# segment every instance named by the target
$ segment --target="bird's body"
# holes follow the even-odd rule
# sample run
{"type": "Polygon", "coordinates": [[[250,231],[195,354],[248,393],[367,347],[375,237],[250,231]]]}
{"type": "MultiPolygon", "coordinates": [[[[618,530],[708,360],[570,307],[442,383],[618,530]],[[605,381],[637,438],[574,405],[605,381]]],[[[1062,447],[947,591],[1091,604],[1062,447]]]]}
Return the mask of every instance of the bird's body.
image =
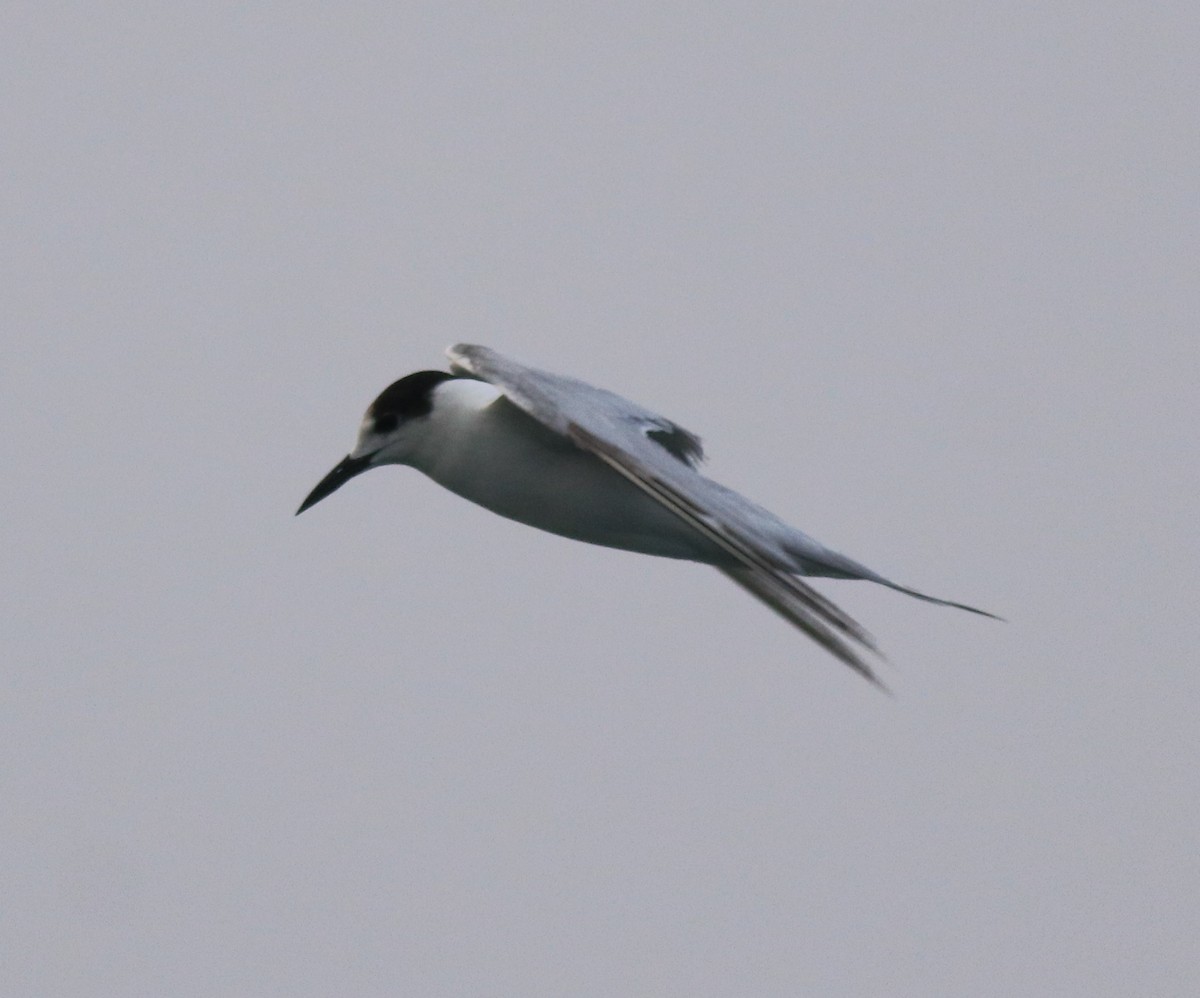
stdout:
{"type": "Polygon", "coordinates": [[[699,439],[668,420],[614,394],[576,380],[528,368],[483,347],[458,346],[449,351],[455,373],[422,371],[393,383],[368,408],[355,449],[312,492],[297,512],[302,512],[363,471],[382,464],[405,464],[416,468],[447,489],[502,516],[572,539],[646,554],[702,562],[718,568],[866,676],[878,682],[852,643],[875,647],[860,627],[794,576],[812,575],[868,579],[924,599],[982,613],[974,608],[934,598],[900,586],[823,545],[742,496],[700,475],[695,466],[702,457],[699,439]]]}
{"type": "Polygon", "coordinates": [[[716,564],[727,560],[725,554],[595,456],[537,423],[490,384],[466,378],[447,380],[434,389],[434,403],[439,419],[407,462],[448,490],[502,516],[571,539],[640,553],[716,564]]]}

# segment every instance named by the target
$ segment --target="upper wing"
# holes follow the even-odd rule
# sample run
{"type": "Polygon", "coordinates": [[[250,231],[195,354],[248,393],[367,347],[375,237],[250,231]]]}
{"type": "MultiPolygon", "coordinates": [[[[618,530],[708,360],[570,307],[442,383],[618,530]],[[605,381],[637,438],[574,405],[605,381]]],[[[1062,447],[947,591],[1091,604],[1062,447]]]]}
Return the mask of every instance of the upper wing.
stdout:
{"type": "Polygon", "coordinates": [[[509,399],[548,428],[568,437],[570,423],[605,423],[610,431],[632,440],[635,436],[651,441],[688,467],[694,467],[704,459],[701,438],[672,421],[616,394],[575,379],[530,368],[509,359],[486,347],[459,344],[447,350],[452,371],[473,376],[500,387],[509,399]]]}
{"type": "Polygon", "coordinates": [[[699,439],[671,422],[615,394],[574,379],[526,367],[484,347],[458,344],[447,351],[453,369],[496,385],[518,407],[547,427],[599,458],[731,556],[731,565],[720,570],[871,682],[883,686],[865,660],[863,652],[878,652],[868,633],[840,609],[789,572],[773,541],[773,529],[785,526],[765,510],[698,474],[692,466],[700,455],[699,439]],[[680,460],[664,460],[664,447],[680,460]]]}

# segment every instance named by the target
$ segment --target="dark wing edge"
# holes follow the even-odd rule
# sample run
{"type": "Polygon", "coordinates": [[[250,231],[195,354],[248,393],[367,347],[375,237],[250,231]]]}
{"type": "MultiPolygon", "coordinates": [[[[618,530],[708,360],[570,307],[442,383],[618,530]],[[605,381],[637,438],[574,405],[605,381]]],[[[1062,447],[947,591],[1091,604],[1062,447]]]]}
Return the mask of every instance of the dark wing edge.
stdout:
{"type": "Polygon", "coordinates": [[[699,437],[673,422],[664,420],[647,425],[643,432],[648,438],[668,452],[672,456],[690,468],[694,468],[704,460],[703,444],[699,437]]]}
{"type": "Polygon", "coordinates": [[[885,692],[891,693],[865,660],[863,651],[880,654],[869,633],[824,596],[792,575],[774,566],[758,548],[726,525],[719,523],[680,491],[654,474],[626,452],[573,423],[568,427],[568,436],[579,446],[595,455],[700,533],[724,549],[741,564],[735,567],[718,567],[720,571],[870,682],[885,692]]]}

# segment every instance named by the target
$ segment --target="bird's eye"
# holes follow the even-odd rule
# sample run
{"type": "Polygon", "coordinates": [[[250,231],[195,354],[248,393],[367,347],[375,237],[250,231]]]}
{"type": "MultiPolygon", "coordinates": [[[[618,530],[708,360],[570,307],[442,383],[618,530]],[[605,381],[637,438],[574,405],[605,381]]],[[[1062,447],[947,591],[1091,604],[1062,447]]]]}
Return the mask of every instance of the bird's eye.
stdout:
{"type": "Polygon", "coordinates": [[[387,434],[393,432],[398,426],[399,421],[398,416],[394,413],[384,413],[375,417],[373,425],[374,432],[377,434],[387,434]]]}

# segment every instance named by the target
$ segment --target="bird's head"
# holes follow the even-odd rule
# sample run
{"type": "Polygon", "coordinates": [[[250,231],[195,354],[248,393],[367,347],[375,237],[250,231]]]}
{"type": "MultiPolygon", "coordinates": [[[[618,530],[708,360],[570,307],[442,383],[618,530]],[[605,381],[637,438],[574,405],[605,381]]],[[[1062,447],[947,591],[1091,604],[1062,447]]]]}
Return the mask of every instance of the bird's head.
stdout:
{"type": "Polygon", "coordinates": [[[328,496],[357,475],[382,464],[407,464],[425,433],[425,425],[433,407],[433,393],[437,387],[455,376],[439,371],[421,371],[406,376],[387,387],[371,404],[364,415],[354,449],[320,481],[305,499],[297,511],[298,515],[328,496]]]}

